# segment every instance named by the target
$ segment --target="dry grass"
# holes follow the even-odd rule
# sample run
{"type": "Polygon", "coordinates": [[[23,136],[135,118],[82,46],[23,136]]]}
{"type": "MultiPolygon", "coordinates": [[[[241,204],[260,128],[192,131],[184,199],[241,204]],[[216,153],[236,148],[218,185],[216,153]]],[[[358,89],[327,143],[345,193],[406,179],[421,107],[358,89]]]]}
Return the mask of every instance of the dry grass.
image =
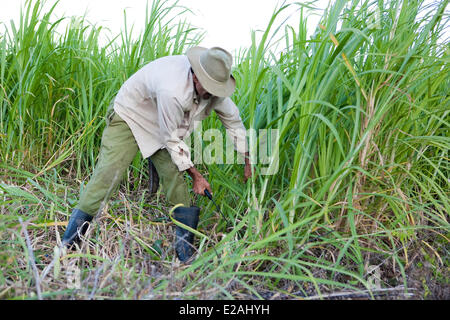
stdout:
{"type": "MultiPolygon", "coordinates": [[[[283,272],[282,266],[274,268],[273,262],[243,261],[233,266],[236,275],[224,278],[214,277],[208,282],[201,281],[206,275],[198,275],[195,269],[185,273],[190,266],[182,265],[176,258],[173,248],[174,226],[171,222],[155,222],[171,209],[163,206],[165,198],[159,193],[151,197],[143,187],[130,192],[123,184],[120,190],[96,218],[83,239],[80,247],[58,254],[54,251],[64,231],[68,213],[54,210],[52,221],[40,222],[37,215],[30,217],[27,206],[16,206],[13,213],[29,216],[24,223],[31,242],[39,277],[38,282],[32,272],[24,230],[21,225],[13,222],[0,232],[2,243],[8,243],[8,247],[2,246],[0,257],[5,282],[0,289],[0,299],[38,299],[36,287],[37,282],[43,299],[221,299],[225,298],[246,299],[395,299],[421,298],[426,295],[433,297],[448,298],[448,288],[434,281],[432,264],[426,264],[427,271],[417,278],[418,266],[425,261],[430,252],[423,252],[423,247],[416,244],[421,241],[436,243],[438,234],[431,232],[407,243],[398,250],[411,254],[405,270],[412,286],[406,290],[402,283],[402,271],[393,258],[386,258],[375,251],[364,256],[365,268],[375,266],[378,271],[375,286],[369,290],[337,290],[331,285],[282,279],[275,286],[263,276],[240,276],[238,272],[261,272],[266,271],[283,272]]],[[[297,246],[296,250],[305,250],[318,261],[336,261],[339,251],[337,246],[321,242],[318,235],[312,245],[297,246]]],[[[212,249],[224,235],[224,230],[217,230],[217,223],[200,221],[199,231],[210,237],[202,246],[212,249]]],[[[312,266],[310,270],[312,278],[327,280],[332,276],[333,281],[344,283],[353,282],[349,275],[328,272],[322,268],[312,266]]],[[[285,248],[281,247],[253,251],[252,255],[280,256],[285,248]]],[[[0,214],[4,217],[11,215],[11,207],[2,206],[0,214]]],[[[68,189],[63,201],[69,201],[70,196],[78,191],[74,189],[68,189]]],[[[448,245],[443,245],[436,252],[448,252],[448,245]]],[[[44,201],[34,208],[39,210],[47,206],[44,201]]],[[[35,187],[25,184],[22,188],[33,191],[35,187]]],[[[352,265],[353,261],[343,260],[341,264],[352,265]]],[[[218,213],[210,219],[220,219],[218,213]]],[[[448,272],[444,271],[443,278],[448,277],[448,272]]],[[[361,244],[370,248],[371,243],[361,244]]],[[[197,236],[197,245],[201,242],[197,236]]]]}

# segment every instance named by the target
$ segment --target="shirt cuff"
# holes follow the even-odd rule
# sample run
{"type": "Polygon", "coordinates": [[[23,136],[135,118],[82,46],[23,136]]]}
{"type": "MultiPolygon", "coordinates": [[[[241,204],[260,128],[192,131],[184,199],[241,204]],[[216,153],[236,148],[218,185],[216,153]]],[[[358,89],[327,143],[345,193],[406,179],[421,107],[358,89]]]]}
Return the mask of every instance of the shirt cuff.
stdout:
{"type": "Polygon", "coordinates": [[[176,163],[176,164],[178,168],[179,171],[181,172],[186,170],[194,166],[195,165],[191,162],[193,161],[186,162],[182,161],[184,162],[176,163]]]}
{"type": "Polygon", "coordinates": [[[173,163],[177,166],[179,171],[184,171],[194,166],[194,165],[190,158],[190,153],[187,147],[183,147],[176,143],[175,150],[166,145],[166,147],[171,157],[173,163]],[[182,150],[182,152],[178,151],[176,150],[182,150]]]}

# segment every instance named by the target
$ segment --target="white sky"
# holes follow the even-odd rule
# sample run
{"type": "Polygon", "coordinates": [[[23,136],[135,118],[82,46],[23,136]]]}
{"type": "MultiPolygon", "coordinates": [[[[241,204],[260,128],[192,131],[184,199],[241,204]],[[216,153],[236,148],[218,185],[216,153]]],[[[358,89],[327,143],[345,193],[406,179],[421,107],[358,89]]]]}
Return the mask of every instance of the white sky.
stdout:
{"type": "MultiPolygon", "coordinates": [[[[179,4],[191,9],[195,15],[186,15],[188,22],[205,30],[206,35],[201,45],[207,47],[220,46],[232,52],[240,47],[248,47],[251,42],[251,34],[250,30],[265,29],[279,0],[180,0],[179,4]]],[[[134,30],[137,35],[143,28],[145,16],[145,9],[147,0],[60,0],[55,11],[55,19],[64,16],[79,16],[86,14],[88,21],[110,29],[113,35],[117,35],[124,26],[123,12],[126,8],[128,25],[134,24],[134,30]]],[[[0,0],[0,22],[9,25],[9,20],[19,21],[20,9],[25,0],[0,0]]],[[[290,15],[289,23],[295,25],[298,21],[299,14],[295,12],[298,6],[294,5],[286,10],[285,14],[277,19],[276,24],[280,23],[290,15]]],[[[311,34],[318,21],[318,16],[311,16],[308,21],[308,32],[311,34]]],[[[324,9],[328,4],[328,0],[318,0],[316,6],[324,9]]],[[[46,0],[46,9],[54,4],[55,0],[46,0]]],[[[286,3],[294,3],[299,0],[287,0],[286,3]]],[[[149,6],[151,6],[151,0],[149,0],[149,6]]]]}

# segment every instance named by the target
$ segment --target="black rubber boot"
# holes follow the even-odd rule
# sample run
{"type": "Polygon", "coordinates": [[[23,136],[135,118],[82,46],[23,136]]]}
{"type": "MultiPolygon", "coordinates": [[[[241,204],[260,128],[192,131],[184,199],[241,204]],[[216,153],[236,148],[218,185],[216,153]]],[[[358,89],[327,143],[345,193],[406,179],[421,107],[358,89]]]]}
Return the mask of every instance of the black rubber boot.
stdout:
{"type": "Polygon", "coordinates": [[[89,223],[93,218],[93,216],[87,214],[79,209],[74,209],[71,215],[65,232],[62,240],[62,244],[69,247],[75,242],[79,243],[80,239],[78,233],[82,235],[85,233],[88,227],[89,223]]]}
{"type": "MultiPolygon", "coordinates": [[[[194,240],[194,234],[191,232],[181,227],[176,226],[176,233],[175,250],[178,258],[181,262],[185,263],[193,256],[194,252],[194,248],[193,244],[194,240]]],[[[190,207],[179,207],[174,210],[174,218],[178,221],[192,228],[192,229],[196,229],[198,224],[200,208],[195,206],[190,207]]]]}

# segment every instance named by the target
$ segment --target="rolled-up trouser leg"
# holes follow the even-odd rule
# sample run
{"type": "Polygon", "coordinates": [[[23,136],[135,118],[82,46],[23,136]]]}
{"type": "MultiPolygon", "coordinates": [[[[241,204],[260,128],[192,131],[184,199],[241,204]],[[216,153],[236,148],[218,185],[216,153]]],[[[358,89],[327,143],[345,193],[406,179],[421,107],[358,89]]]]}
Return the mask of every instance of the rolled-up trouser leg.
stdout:
{"type": "Polygon", "coordinates": [[[191,203],[188,186],[184,178],[184,172],[180,172],[177,167],[173,162],[168,151],[165,149],[161,149],[150,157],[156,169],[165,194],[168,201],[173,205],[181,203],[186,207],[190,207],[191,203]]]}
{"type": "Polygon", "coordinates": [[[122,178],[125,171],[129,166],[137,153],[138,147],[134,137],[129,127],[124,120],[119,117],[116,113],[112,112],[107,117],[107,126],[103,133],[99,157],[93,175],[81,194],[77,208],[90,215],[95,216],[114,191],[116,190],[122,178]]]}

